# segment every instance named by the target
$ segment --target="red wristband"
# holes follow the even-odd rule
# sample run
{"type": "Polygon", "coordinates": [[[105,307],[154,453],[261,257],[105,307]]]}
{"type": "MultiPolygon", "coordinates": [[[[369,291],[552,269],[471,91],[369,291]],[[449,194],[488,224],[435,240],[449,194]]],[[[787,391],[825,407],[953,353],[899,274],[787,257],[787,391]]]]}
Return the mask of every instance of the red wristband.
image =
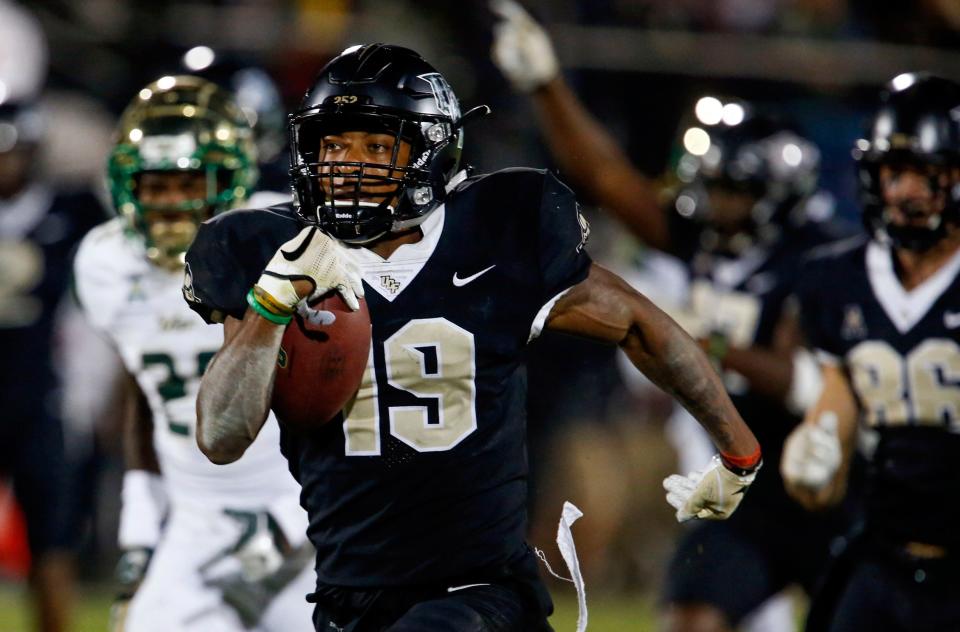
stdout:
{"type": "Polygon", "coordinates": [[[722,460],[728,468],[735,471],[739,470],[749,472],[756,468],[762,458],[760,446],[758,445],[755,451],[751,454],[747,456],[736,456],[727,454],[721,451],[720,454],[722,460]]]}

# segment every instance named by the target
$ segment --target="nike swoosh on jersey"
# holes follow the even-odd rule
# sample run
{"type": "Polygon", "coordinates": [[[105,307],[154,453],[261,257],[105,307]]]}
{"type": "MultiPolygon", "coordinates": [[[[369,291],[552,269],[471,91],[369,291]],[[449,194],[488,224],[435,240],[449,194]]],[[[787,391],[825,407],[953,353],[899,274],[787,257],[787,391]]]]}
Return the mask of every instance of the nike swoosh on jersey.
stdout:
{"type": "Polygon", "coordinates": [[[478,278],[482,275],[496,267],[496,264],[489,267],[478,272],[470,276],[463,278],[458,278],[458,273],[454,273],[452,281],[454,286],[459,287],[464,286],[478,278]]]}
{"type": "Polygon", "coordinates": [[[304,254],[317,230],[317,227],[313,227],[301,243],[291,253],[281,249],[280,251],[284,258],[290,261],[294,261],[304,254]]]}
{"type": "Polygon", "coordinates": [[[960,327],[960,312],[955,312],[945,311],[944,314],[944,326],[950,329],[954,329],[960,327]]]}

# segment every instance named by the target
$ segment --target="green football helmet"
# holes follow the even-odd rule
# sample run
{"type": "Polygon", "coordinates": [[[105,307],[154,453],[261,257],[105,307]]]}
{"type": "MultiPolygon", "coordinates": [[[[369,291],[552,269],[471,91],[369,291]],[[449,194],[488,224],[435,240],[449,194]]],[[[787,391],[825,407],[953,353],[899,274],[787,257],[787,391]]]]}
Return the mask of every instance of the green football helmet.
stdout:
{"type": "Polygon", "coordinates": [[[258,175],[256,151],[251,123],[229,92],[201,78],[186,76],[164,76],[143,88],[122,114],[108,162],[108,183],[115,209],[126,219],[130,233],[143,240],[148,258],[156,264],[173,269],[183,265],[184,255],[191,243],[201,222],[216,214],[243,204],[254,189],[258,175]],[[190,173],[205,180],[205,193],[172,202],[144,202],[141,198],[140,182],[144,174],[190,173]]]}

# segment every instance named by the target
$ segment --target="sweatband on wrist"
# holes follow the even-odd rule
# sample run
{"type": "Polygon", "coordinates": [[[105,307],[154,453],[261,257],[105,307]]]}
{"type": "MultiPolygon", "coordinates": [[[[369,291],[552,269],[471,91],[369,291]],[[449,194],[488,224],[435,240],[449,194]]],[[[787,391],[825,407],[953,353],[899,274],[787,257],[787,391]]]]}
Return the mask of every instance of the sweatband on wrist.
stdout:
{"type": "Polygon", "coordinates": [[[260,303],[256,297],[252,288],[247,295],[247,303],[258,315],[272,323],[279,325],[286,325],[290,323],[292,319],[292,315],[281,315],[272,312],[260,303]]]}
{"type": "Polygon", "coordinates": [[[252,289],[254,296],[260,304],[272,313],[283,316],[292,315],[296,309],[291,308],[277,300],[273,295],[259,285],[255,284],[252,289]]]}
{"type": "Polygon", "coordinates": [[[140,548],[155,548],[160,539],[162,524],[168,509],[168,502],[162,478],[160,475],[144,470],[127,470],[123,476],[121,496],[121,509],[119,518],[118,543],[121,549],[140,548]]]}
{"type": "Polygon", "coordinates": [[[757,467],[761,461],[762,456],[759,444],[755,451],[751,454],[747,456],[740,456],[730,455],[720,451],[721,460],[726,467],[732,471],[739,474],[747,474],[753,472],[757,467]]]}

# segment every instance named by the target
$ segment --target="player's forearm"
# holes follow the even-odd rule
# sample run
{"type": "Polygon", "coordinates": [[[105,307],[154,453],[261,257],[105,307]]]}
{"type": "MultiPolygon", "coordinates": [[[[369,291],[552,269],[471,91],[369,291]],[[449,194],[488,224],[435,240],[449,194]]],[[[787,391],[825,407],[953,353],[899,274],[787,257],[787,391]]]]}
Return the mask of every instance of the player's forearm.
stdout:
{"type": "Polygon", "coordinates": [[[597,179],[605,166],[609,168],[619,163],[629,163],[626,157],[610,135],[585,108],[562,77],[558,76],[533,93],[535,107],[545,138],[555,160],[567,176],[592,193],[597,192],[597,179]]]}
{"type": "Polygon", "coordinates": [[[235,335],[229,338],[207,369],[202,381],[197,403],[198,425],[197,438],[200,449],[214,463],[227,463],[237,460],[256,437],[269,412],[278,351],[284,329],[249,311],[235,335]]]}
{"type": "Polygon", "coordinates": [[[823,369],[823,388],[817,403],[809,409],[802,424],[793,430],[785,445],[781,466],[786,492],[808,510],[821,510],[840,503],[846,494],[850,469],[855,449],[859,409],[844,371],[840,367],[828,366],[823,369]],[[836,471],[823,483],[812,484],[800,476],[791,476],[786,464],[791,452],[791,443],[804,429],[819,426],[826,429],[827,416],[832,417],[835,427],[831,430],[839,441],[840,461],[836,471]]]}
{"type": "Polygon", "coordinates": [[[650,304],[636,307],[633,325],[620,345],[634,364],[656,384],[674,396],[706,429],[721,452],[727,455],[746,457],[755,454],[759,447],[757,440],[743,421],[730,400],[720,378],[699,346],[668,317],[650,304]]]}
{"type": "Polygon", "coordinates": [[[729,398],[718,375],[700,346],[667,315],[624,281],[601,266],[592,264],[588,277],[558,300],[547,319],[546,326],[553,330],[615,343],[622,347],[635,366],[659,386],[676,397],[700,422],[711,435],[717,447],[727,456],[748,457],[756,454],[759,447],[755,437],[740,417],[729,398]]]}
{"type": "Polygon", "coordinates": [[[830,482],[822,488],[815,489],[794,483],[784,478],[784,487],[790,497],[805,509],[809,511],[822,511],[833,507],[842,501],[846,493],[848,473],[847,468],[841,468],[830,482]]]}
{"type": "Polygon", "coordinates": [[[595,203],[611,213],[648,245],[661,249],[669,248],[668,229],[659,203],[657,186],[634,166],[610,133],[589,113],[562,78],[558,76],[533,94],[536,108],[546,142],[563,175],[595,203]]]}

